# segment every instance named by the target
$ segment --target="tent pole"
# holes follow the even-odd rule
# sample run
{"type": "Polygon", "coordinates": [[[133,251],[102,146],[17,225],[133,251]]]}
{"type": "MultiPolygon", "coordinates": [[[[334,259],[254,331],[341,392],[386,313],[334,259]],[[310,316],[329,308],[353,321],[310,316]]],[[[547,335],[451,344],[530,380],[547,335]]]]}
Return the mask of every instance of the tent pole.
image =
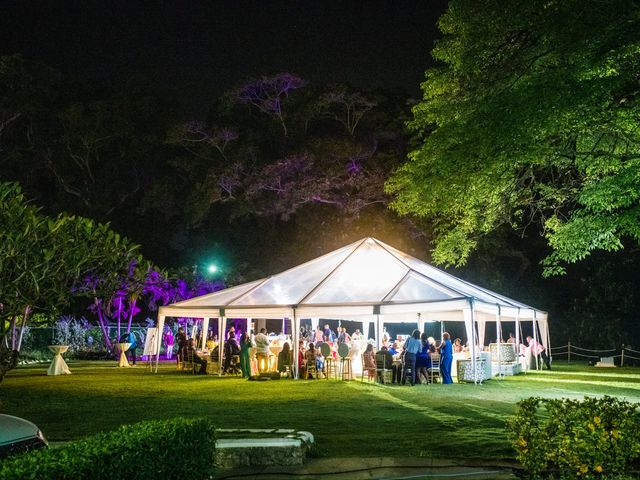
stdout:
{"type": "Polygon", "coordinates": [[[218,346],[219,350],[219,376],[222,376],[224,356],[224,349],[226,333],[226,317],[220,315],[218,320],[219,322],[219,342],[218,346]]]}
{"type": "Polygon", "coordinates": [[[155,374],[158,370],[159,359],[160,353],[160,348],[162,339],[165,320],[165,315],[159,313],[158,318],[158,329],[156,335],[156,344],[155,351],[156,355],[155,362],[155,374]]]}
{"type": "Polygon", "coordinates": [[[471,351],[472,369],[474,380],[474,384],[478,384],[476,366],[477,368],[476,351],[476,342],[475,321],[476,323],[475,314],[475,309],[474,300],[472,297],[468,299],[470,308],[471,322],[471,330],[472,334],[471,345],[471,351]]]}
{"type": "Polygon", "coordinates": [[[298,363],[299,349],[299,332],[298,321],[295,306],[292,309],[292,317],[291,321],[292,325],[292,351],[293,355],[292,362],[292,369],[294,369],[294,379],[299,379],[298,363]]]}
{"type": "Polygon", "coordinates": [[[499,369],[498,370],[498,379],[502,378],[502,368],[501,345],[502,341],[501,318],[501,306],[497,303],[496,322],[496,329],[497,337],[498,353],[497,351],[499,369]]]}

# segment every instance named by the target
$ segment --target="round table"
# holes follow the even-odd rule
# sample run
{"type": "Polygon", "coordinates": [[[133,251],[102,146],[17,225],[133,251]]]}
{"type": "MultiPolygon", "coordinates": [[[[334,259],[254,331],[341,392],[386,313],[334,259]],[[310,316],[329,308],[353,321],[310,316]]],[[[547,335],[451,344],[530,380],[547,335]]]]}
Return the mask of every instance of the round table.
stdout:
{"type": "Polygon", "coordinates": [[[125,343],[118,343],[118,346],[120,350],[119,365],[119,367],[130,367],[125,352],[130,348],[131,344],[132,343],[128,343],[124,342],[125,343]]]}
{"type": "Polygon", "coordinates": [[[69,374],[71,373],[66,363],[62,357],[62,354],[68,350],[69,346],[67,345],[49,345],[48,348],[55,354],[47,373],[49,375],[56,375],[69,374]]]}

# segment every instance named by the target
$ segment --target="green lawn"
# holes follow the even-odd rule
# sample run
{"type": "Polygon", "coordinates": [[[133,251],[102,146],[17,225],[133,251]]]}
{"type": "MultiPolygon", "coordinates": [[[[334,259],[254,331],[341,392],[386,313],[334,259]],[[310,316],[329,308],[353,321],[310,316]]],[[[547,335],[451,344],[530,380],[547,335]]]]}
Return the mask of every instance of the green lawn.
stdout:
{"type": "Polygon", "coordinates": [[[164,419],[176,416],[209,416],[222,428],[260,428],[281,427],[307,430],[315,434],[319,456],[403,456],[484,458],[489,459],[513,457],[504,430],[504,419],[513,413],[517,400],[531,396],[581,398],[585,395],[612,395],[640,403],[640,370],[632,368],[602,369],[580,365],[555,364],[553,370],[488,381],[484,385],[462,384],[447,385],[393,386],[322,380],[249,382],[241,379],[212,376],[196,376],[176,371],[174,364],[161,367],[158,374],[147,373],[143,366],[129,369],[116,368],[115,362],[69,362],[73,375],[46,377],[46,365],[20,367],[10,372],[0,387],[1,412],[28,418],[40,427],[51,441],[66,441],[101,431],[111,430],[122,424],[151,419],[164,419]]]}

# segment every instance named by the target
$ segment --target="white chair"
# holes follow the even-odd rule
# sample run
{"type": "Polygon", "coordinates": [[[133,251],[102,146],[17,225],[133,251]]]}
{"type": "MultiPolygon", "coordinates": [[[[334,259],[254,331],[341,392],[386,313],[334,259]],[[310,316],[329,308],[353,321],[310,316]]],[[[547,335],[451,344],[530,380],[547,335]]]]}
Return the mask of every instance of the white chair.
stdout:
{"type": "Polygon", "coordinates": [[[431,364],[431,368],[429,369],[430,381],[431,383],[435,383],[440,377],[440,353],[430,353],[431,364]]]}

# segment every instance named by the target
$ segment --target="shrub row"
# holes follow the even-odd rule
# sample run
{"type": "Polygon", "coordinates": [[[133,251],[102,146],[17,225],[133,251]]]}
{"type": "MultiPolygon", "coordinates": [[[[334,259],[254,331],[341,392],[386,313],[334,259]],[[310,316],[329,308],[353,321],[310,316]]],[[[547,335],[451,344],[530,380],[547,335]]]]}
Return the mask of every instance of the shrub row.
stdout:
{"type": "Polygon", "coordinates": [[[76,479],[85,478],[93,480],[134,479],[160,478],[165,479],[180,479],[184,478],[201,479],[210,478],[213,473],[215,446],[215,429],[207,419],[186,419],[178,418],[167,421],[150,421],[124,426],[113,432],[95,435],[70,443],[62,448],[34,451],[26,454],[8,458],[0,462],[0,479],[76,479]]]}
{"type": "Polygon", "coordinates": [[[516,415],[507,420],[507,431],[509,439],[517,453],[517,458],[532,478],[569,478],[592,479],[619,478],[627,473],[633,463],[640,458],[640,418],[639,405],[607,396],[601,398],[587,398],[583,400],[529,398],[518,403],[516,415]]]}

